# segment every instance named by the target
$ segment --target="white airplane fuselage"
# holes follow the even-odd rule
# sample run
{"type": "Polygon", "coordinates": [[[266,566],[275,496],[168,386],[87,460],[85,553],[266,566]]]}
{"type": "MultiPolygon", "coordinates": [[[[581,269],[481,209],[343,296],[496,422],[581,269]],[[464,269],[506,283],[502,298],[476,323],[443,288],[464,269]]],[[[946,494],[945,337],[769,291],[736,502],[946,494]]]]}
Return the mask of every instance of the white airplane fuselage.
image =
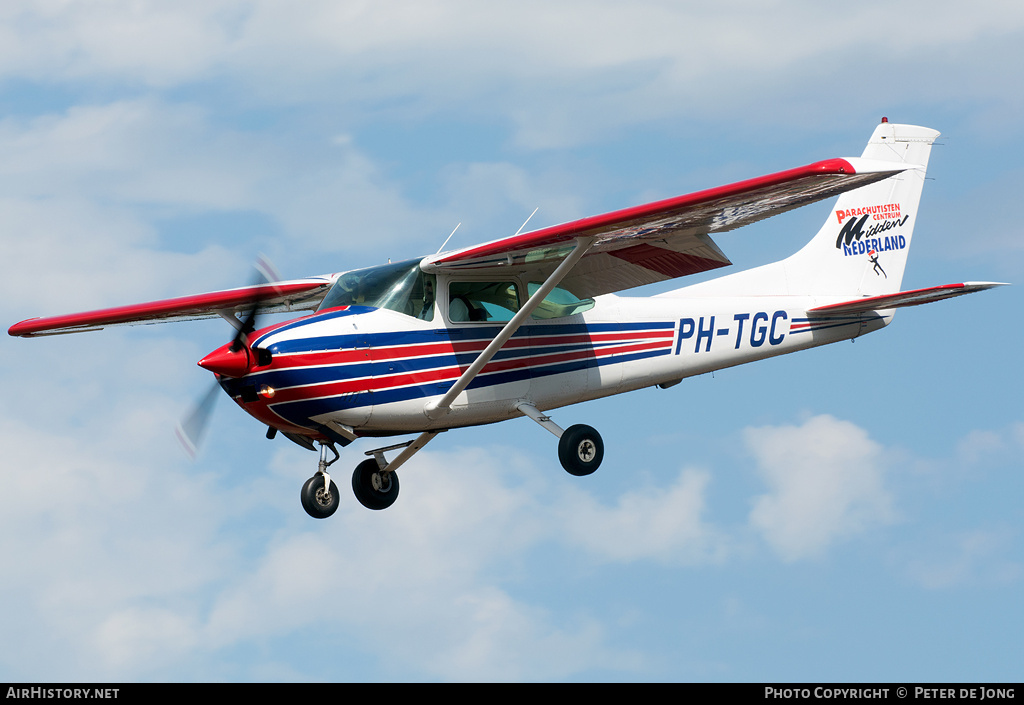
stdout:
{"type": "Polygon", "coordinates": [[[355,307],[323,312],[275,328],[254,338],[253,346],[271,351],[271,362],[238,379],[222,379],[222,386],[245,410],[271,427],[315,437],[337,433],[371,437],[491,423],[520,416],[523,402],[543,411],[654,385],[668,386],[687,377],[850,338],[881,328],[892,318],[877,313],[816,318],[806,312],[819,303],[810,297],[781,296],[730,298],[691,298],[670,294],[648,298],[601,296],[583,313],[525,323],[442,415],[431,419],[424,409],[443,395],[500,329],[502,323],[449,321],[442,305],[430,323],[392,310],[355,307]]]}

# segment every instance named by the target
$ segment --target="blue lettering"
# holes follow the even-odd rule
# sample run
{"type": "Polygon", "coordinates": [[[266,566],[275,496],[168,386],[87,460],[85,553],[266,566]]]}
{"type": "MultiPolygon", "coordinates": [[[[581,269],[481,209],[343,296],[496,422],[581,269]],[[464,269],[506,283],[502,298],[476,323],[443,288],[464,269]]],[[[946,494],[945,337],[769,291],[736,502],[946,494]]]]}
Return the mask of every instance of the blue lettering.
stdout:
{"type": "Polygon", "coordinates": [[[679,336],[675,352],[676,355],[680,355],[682,340],[687,339],[693,336],[695,329],[695,323],[693,319],[689,318],[680,319],[679,326],[679,336]]]}
{"type": "Polygon", "coordinates": [[[760,347],[765,341],[768,329],[766,324],[758,327],[758,320],[768,322],[768,315],[762,312],[758,312],[753,317],[750,344],[753,347],[760,347]]]}
{"type": "Polygon", "coordinates": [[[738,324],[738,331],[735,345],[735,349],[739,349],[743,333],[743,328],[744,322],[750,318],[750,313],[743,313],[741,314],[735,314],[734,319],[738,324]]]}
{"type": "Polygon", "coordinates": [[[700,317],[700,320],[697,332],[697,338],[695,348],[695,352],[699,352],[702,340],[706,338],[707,339],[707,343],[705,347],[705,352],[709,352],[714,333],[715,317],[711,315],[708,328],[704,330],[704,317],[700,317]]]}
{"type": "Polygon", "coordinates": [[[788,317],[785,311],[775,311],[772,317],[769,341],[771,345],[777,345],[783,342],[785,334],[783,333],[776,334],[776,325],[779,320],[788,320],[788,317]]]}

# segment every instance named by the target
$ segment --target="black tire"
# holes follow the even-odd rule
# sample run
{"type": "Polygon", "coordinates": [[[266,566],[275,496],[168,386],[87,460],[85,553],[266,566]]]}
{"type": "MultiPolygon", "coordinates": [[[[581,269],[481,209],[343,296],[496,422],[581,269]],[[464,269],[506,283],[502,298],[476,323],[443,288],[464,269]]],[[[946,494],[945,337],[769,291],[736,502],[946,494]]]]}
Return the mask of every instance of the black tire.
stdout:
{"type": "Polygon", "coordinates": [[[367,508],[373,510],[380,510],[388,508],[396,501],[399,491],[399,481],[396,472],[381,472],[377,460],[371,458],[359,464],[353,472],[352,481],[353,492],[360,503],[367,508]]]}
{"type": "Polygon", "coordinates": [[[602,438],[595,429],[586,425],[579,424],[572,426],[565,430],[559,440],[558,449],[559,460],[566,471],[575,476],[585,476],[591,474],[597,470],[603,459],[604,448],[602,438]]]}
{"type": "Polygon", "coordinates": [[[333,515],[339,506],[340,494],[335,483],[331,479],[327,493],[325,490],[324,476],[318,473],[305,482],[301,491],[301,502],[304,509],[312,518],[324,519],[333,515]]]}

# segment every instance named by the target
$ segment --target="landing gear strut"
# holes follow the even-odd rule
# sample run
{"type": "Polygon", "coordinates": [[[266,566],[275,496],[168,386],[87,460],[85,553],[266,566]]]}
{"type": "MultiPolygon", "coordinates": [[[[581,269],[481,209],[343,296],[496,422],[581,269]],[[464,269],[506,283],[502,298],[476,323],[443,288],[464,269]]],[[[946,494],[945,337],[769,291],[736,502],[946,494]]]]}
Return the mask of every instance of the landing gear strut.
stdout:
{"type": "Polygon", "coordinates": [[[399,482],[396,470],[437,435],[438,431],[423,432],[414,440],[366,452],[371,458],[360,463],[353,472],[352,481],[353,491],[358,501],[364,506],[373,510],[385,509],[391,506],[397,498],[399,490],[399,482]],[[392,461],[387,461],[384,452],[401,449],[401,453],[392,461]]]}
{"type": "Polygon", "coordinates": [[[301,503],[306,512],[313,518],[324,519],[331,516],[338,508],[340,496],[336,485],[327,472],[327,468],[339,459],[339,455],[333,444],[321,443],[319,467],[317,473],[304,483],[301,492],[301,503]],[[328,462],[326,453],[329,447],[335,457],[328,462]]]}
{"type": "Polygon", "coordinates": [[[604,448],[600,434],[592,427],[581,424],[574,425],[564,430],[551,420],[551,418],[529,403],[523,402],[517,406],[518,410],[559,438],[558,449],[559,460],[566,471],[575,476],[586,476],[596,471],[603,460],[604,448]]]}
{"type": "MultiPolygon", "coordinates": [[[[372,457],[359,464],[353,472],[352,487],[357,500],[365,507],[375,510],[381,510],[391,506],[397,498],[399,491],[399,480],[395,471],[441,431],[430,431],[422,433],[411,441],[369,451],[365,454],[372,457]],[[398,456],[390,462],[385,458],[385,452],[402,449],[398,456]]],[[[320,458],[318,472],[304,483],[301,492],[301,502],[304,509],[311,517],[322,519],[331,516],[337,509],[340,499],[338,489],[326,469],[340,458],[332,442],[320,442],[320,458]],[[333,459],[327,460],[327,449],[333,453],[333,459]]]]}

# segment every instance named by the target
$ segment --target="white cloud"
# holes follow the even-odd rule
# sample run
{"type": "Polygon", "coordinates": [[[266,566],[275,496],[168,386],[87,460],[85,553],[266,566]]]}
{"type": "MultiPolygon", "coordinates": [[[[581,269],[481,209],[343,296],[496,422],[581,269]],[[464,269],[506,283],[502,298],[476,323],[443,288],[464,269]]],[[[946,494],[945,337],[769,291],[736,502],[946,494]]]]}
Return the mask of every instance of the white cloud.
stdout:
{"type": "Polygon", "coordinates": [[[962,464],[968,466],[975,466],[997,458],[1008,456],[1018,458],[1024,453],[1024,422],[1017,421],[997,430],[979,429],[970,430],[956,445],[956,454],[958,461],[962,464]]]}
{"type": "MultiPolygon", "coordinates": [[[[526,678],[562,678],[596,662],[628,664],[628,657],[610,646],[596,617],[564,618],[514,596],[503,585],[537,543],[550,541],[559,533],[535,497],[543,483],[516,450],[490,448],[421,453],[402,475],[401,504],[385,512],[366,511],[349,497],[332,519],[301,531],[283,531],[251,570],[240,574],[220,591],[204,631],[203,642],[218,647],[315,628],[333,630],[395,660],[442,678],[457,680],[504,680],[526,678]]],[[[308,456],[306,464],[292,474],[311,474],[308,456]]],[[[339,469],[337,477],[347,486],[347,474],[339,469]]]]}
{"type": "Polygon", "coordinates": [[[729,541],[723,533],[704,520],[706,505],[705,492],[711,476],[701,470],[684,470],[669,487],[648,486],[625,494],[611,507],[601,504],[592,496],[580,491],[570,493],[559,511],[563,534],[570,545],[579,545],[601,560],[624,562],[647,560],[686,565],[719,562],[727,558],[729,541]]]}
{"type": "MultiPolygon", "coordinates": [[[[535,501],[539,479],[515,451],[491,449],[421,454],[403,478],[402,506],[387,512],[368,512],[350,497],[330,521],[316,522],[300,513],[296,487],[314,468],[312,453],[282,451],[293,459],[280,466],[274,482],[257,481],[235,489],[202,474],[192,478],[180,462],[148,460],[142,469],[131,468],[132,446],[119,454],[107,445],[84,442],[82,430],[66,427],[67,439],[54,444],[43,433],[4,419],[3,446],[19,484],[4,484],[0,555],[17,570],[7,572],[0,586],[6,604],[22,604],[20,613],[5,612],[0,620],[27,635],[16,653],[12,644],[2,650],[3,663],[23,674],[64,678],[130,679],[156,677],[183,667],[196,674],[208,656],[258,641],[284,639],[312,630],[330,640],[341,639],[397,663],[402,671],[455,680],[560,679],[599,663],[618,670],[638,664],[637,655],[610,646],[598,615],[559,616],[514,594],[504,585],[532,547],[557,537],[555,527],[535,501]],[[61,667],[34,663],[26,656],[48,649],[61,667]],[[270,522],[246,537],[237,524],[270,522]],[[48,473],[44,468],[57,455],[65,462],[48,473]]],[[[133,445],[151,443],[156,424],[134,433],[133,445]]],[[[316,678],[325,674],[304,671],[290,677],[316,678]]],[[[345,489],[346,472],[336,475],[345,489]]]]}
{"type": "Polygon", "coordinates": [[[749,428],[744,431],[744,440],[756,461],[759,473],[770,491],[756,499],[749,518],[751,524],[784,560],[791,561],[819,556],[836,541],[889,522],[893,517],[892,500],[886,487],[882,448],[862,429],[851,423],[820,414],[799,426],[749,428]]]}
{"type": "Polygon", "coordinates": [[[231,32],[244,5],[233,0],[209,2],[187,0],[169,5],[157,2],[125,0],[118,2],[66,2],[62,0],[13,0],[4,4],[0,15],[0,75],[47,80],[113,79],[148,86],[170,86],[186,80],[197,80],[214,68],[229,49],[231,32]]]}
{"type": "Polygon", "coordinates": [[[933,590],[954,588],[975,584],[990,586],[1002,586],[1018,582],[1024,575],[1024,565],[1008,557],[1013,551],[1013,543],[1019,532],[1000,529],[975,529],[953,536],[944,536],[935,541],[927,550],[927,555],[914,555],[906,561],[906,572],[917,582],[926,588],[933,590]]]}
{"type": "Polygon", "coordinates": [[[867,97],[872,103],[889,104],[923,95],[953,100],[967,94],[1020,109],[1019,100],[1004,91],[1005,81],[991,67],[1013,66],[1015,37],[1024,27],[1024,11],[1013,3],[982,1],[950,23],[953,4],[871,2],[839,7],[810,2],[779,4],[743,0],[709,8],[658,3],[632,4],[590,2],[478,4],[461,1],[365,3],[306,2],[301,12],[277,2],[135,3],[38,3],[5,4],[7,35],[0,43],[0,75],[71,82],[91,81],[157,88],[212,84],[223,79],[244,88],[244,100],[332,104],[364,121],[380,114],[408,117],[449,112],[515,120],[519,144],[542,148],[587,142],[615,130],[659,120],[711,119],[740,111],[750,119],[790,125],[796,117],[835,115],[835,108],[867,97]],[[900,65],[900,81],[879,77],[880,66],[900,65]]]}
{"type": "Polygon", "coordinates": [[[167,103],[150,97],[99,104],[72,106],[63,111],[26,118],[8,118],[0,124],[0,182],[7,196],[50,197],[56,194],[106,200],[123,204],[172,205],[181,208],[226,210],[253,207],[257,201],[257,188],[274,170],[273,149],[256,135],[212,126],[204,109],[180,103],[167,103]]]}

